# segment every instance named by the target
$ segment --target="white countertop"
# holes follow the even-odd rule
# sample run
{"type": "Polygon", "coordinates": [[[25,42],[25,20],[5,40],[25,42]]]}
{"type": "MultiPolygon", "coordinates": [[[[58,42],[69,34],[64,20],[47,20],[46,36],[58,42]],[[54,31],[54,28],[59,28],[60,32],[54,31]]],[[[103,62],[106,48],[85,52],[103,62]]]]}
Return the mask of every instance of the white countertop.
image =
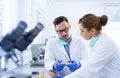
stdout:
{"type": "MultiPolygon", "coordinates": [[[[26,75],[26,76],[28,75],[28,76],[31,76],[31,78],[43,78],[43,77],[40,77],[40,75],[45,75],[45,78],[52,78],[48,75],[47,71],[44,69],[44,67],[42,66],[41,67],[39,66],[39,67],[38,66],[37,67],[31,67],[30,64],[28,64],[21,66],[10,71],[1,74],[0,78],[9,78],[11,74],[13,76],[14,74],[20,75],[19,77],[16,77],[16,78],[22,78],[22,75],[26,75]],[[39,74],[39,75],[36,75],[31,73],[36,73],[37,72],[37,74],[39,74]],[[38,77],[39,76],[39,77],[38,77]]],[[[14,76],[15,77],[15,76],[14,76]]]]}

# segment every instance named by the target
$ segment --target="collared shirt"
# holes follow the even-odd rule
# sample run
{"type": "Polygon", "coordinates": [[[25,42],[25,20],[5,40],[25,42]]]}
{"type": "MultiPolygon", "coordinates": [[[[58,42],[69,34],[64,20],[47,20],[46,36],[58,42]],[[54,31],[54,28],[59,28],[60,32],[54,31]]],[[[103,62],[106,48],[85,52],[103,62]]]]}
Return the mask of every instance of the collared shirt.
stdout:
{"type": "Polygon", "coordinates": [[[64,47],[71,61],[70,52],[70,48],[69,47],[72,40],[72,37],[70,37],[69,41],[68,39],[68,44],[64,45],[64,47]]]}

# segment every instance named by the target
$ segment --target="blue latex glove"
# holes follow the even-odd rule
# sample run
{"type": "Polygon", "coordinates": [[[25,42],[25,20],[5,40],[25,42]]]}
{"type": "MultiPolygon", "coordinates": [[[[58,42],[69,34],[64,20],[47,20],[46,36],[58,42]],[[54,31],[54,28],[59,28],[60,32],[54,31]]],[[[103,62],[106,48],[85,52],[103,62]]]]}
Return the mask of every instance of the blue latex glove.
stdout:
{"type": "Polygon", "coordinates": [[[69,60],[71,61],[67,61],[70,63],[66,65],[69,67],[70,71],[74,72],[75,70],[81,67],[81,64],[78,62],[74,60],[69,60]]]}
{"type": "Polygon", "coordinates": [[[53,68],[53,69],[59,72],[59,71],[63,70],[63,69],[65,65],[66,64],[61,64],[62,60],[58,60],[54,63],[53,68]]]}
{"type": "Polygon", "coordinates": [[[57,73],[57,76],[53,77],[54,78],[63,78],[63,76],[61,74],[57,73]]]}
{"type": "Polygon", "coordinates": [[[53,78],[63,78],[63,76],[59,75],[60,76],[56,76],[53,78]]]}

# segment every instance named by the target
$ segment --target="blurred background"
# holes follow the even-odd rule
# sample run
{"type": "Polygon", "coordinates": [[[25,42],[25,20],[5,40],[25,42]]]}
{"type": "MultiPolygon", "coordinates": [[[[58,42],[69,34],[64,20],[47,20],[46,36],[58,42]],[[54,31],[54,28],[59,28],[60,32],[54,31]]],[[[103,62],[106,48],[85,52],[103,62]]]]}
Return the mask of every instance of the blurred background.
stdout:
{"type": "MultiPolygon", "coordinates": [[[[43,48],[43,43],[45,47],[45,45],[48,39],[56,36],[56,32],[54,30],[53,22],[54,18],[58,17],[59,16],[66,16],[72,26],[72,30],[71,31],[72,35],[79,36],[80,36],[80,33],[78,23],[79,18],[88,13],[92,13],[97,15],[100,16],[105,14],[108,16],[109,20],[108,24],[104,27],[103,32],[107,33],[116,43],[120,48],[120,35],[119,37],[120,29],[120,0],[0,0],[0,36],[2,37],[17,26],[18,22],[22,20],[26,22],[28,25],[26,32],[27,31],[28,31],[35,26],[37,22],[39,22],[43,23],[44,27],[45,27],[43,31],[39,34],[32,44],[36,44],[38,43],[42,45],[42,50],[43,48]]],[[[25,64],[32,60],[33,55],[34,57],[34,52],[32,55],[30,45],[27,50],[30,50],[30,53],[26,52],[22,53],[23,58],[25,58],[23,63],[25,64]]],[[[15,68],[13,65],[10,69],[15,68]]],[[[43,49],[42,51],[44,51],[43,49]]]]}
{"type": "MultiPolygon", "coordinates": [[[[28,26],[27,30],[35,26],[36,22],[41,22],[44,24],[45,28],[44,33],[41,33],[39,38],[36,40],[40,41],[40,42],[45,40],[45,38],[49,38],[55,36],[53,35],[57,35],[56,34],[54,30],[53,22],[54,18],[55,18],[62,15],[68,17],[69,20],[72,25],[72,34],[77,35],[78,37],[79,33],[78,22],[79,18],[80,18],[84,15],[88,13],[92,13],[97,15],[100,16],[104,14],[105,14],[109,17],[109,21],[110,23],[108,28],[110,27],[110,31],[111,29],[110,25],[111,26],[113,27],[113,30],[119,31],[119,26],[118,26],[120,22],[120,0],[0,0],[0,34],[3,35],[4,35],[16,26],[20,20],[23,20],[27,22],[28,26]]],[[[112,32],[111,33],[112,35],[112,32]]]]}

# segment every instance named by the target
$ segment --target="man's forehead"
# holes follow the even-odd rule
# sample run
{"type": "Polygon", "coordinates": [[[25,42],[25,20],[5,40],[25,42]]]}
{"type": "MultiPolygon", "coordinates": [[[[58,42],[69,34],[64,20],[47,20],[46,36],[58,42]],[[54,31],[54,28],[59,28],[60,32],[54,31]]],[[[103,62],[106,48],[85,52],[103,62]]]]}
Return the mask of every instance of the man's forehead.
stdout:
{"type": "Polygon", "coordinates": [[[66,21],[66,23],[61,23],[57,25],[56,24],[56,29],[63,29],[69,27],[69,25],[66,21]]]}

